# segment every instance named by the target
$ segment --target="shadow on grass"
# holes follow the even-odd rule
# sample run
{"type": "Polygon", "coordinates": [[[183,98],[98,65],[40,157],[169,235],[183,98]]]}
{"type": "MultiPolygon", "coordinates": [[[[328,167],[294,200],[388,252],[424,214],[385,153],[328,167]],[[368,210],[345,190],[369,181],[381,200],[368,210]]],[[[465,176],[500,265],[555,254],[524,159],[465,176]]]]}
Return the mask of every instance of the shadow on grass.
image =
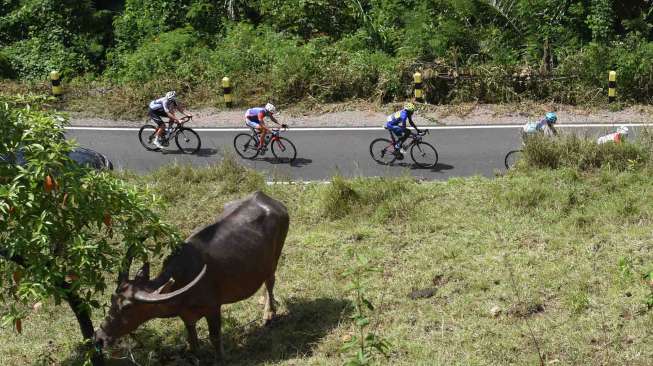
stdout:
{"type": "Polygon", "coordinates": [[[312,355],[318,342],[340,323],[342,319],[346,318],[350,310],[350,302],[346,300],[326,298],[310,299],[291,299],[286,303],[287,313],[281,314],[268,326],[254,326],[239,336],[227,334],[227,342],[230,338],[237,343],[236,349],[231,349],[226,342],[227,364],[239,364],[248,365],[275,362],[297,357],[312,355]]]}
{"type": "MultiPolygon", "coordinates": [[[[277,362],[292,358],[312,355],[317,344],[349,314],[351,308],[350,301],[330,298],[304,299],[291,298],[285,301],[286,312],[280,314],[266,327],[259,321],[242,327],[234,326],[226,328],[231,323],[229,318],[223,318],[223,342],[225,350],[225,359],[222,365],[254,365],[277,362]]],[[[130,340],[133,346],[132,350],[135,363],[125,356],[126,349],[121,347],[118,358],[109,358],[105,352],[106,366],[141,365],[211,365],[215,363],[215,351],[209,340],[201,337],[199,349],[194,354],[186,350],[186,333],[182,331],[172,336],[178,344],[171,346],[161,346],[169,343],[170,335],[165,335],[150,327],[141,327],[130,340]]],[[[80,345],[68,359],[61,361],[61,365],[70,366],[83,364],[82,355],[85,349],[80,345]]],[[[180,321],[177,317],[170,321],[180,321]]],[[[42,365],[40,361],[33,365],[42,365]]]]}

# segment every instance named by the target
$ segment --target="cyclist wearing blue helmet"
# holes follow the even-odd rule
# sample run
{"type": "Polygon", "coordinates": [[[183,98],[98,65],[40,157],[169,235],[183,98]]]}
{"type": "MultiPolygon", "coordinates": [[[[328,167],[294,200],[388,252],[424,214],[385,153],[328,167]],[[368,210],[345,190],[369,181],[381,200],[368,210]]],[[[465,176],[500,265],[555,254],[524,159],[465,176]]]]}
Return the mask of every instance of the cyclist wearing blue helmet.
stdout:
{"type": "Polygon", "coordinates": [[[548,112],[543,119],[538,122],[529,122],[523,126],[523,130],[522,132],[524,139],[531,135],[538,133],[552,134],[556,137],[558,133],[555,127],[557,121],[557,117],[556,113],[552,112],[548,112]]]}

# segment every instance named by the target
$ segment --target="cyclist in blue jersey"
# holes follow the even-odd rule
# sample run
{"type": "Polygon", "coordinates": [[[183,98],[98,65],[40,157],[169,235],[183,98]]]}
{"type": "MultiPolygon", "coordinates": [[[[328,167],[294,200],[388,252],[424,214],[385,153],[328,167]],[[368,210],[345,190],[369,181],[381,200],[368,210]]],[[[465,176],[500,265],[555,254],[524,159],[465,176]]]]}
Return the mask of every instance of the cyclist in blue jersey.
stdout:
{"type": "Polygon", "coordinates": [[[274,116],[276,112],[276,108],[272,103],[268,103],[263,107],[258,107],[247,109],[245,116],[245,121],[246,125],[256,130],[259,135],[259,148],[264,154],[264,147],[265,137],[269,129],[265,125],[265,117],[269,117],[272,121],[283,128],[287,128],[287,125],[279,123],[274,116]]]}
{"type": "Polygon", "coordinates": [[[179,119],[175,115],[176,110],[188,118],[193,116],[190,114],[186,114],[183,107],[177,102],[176,93],[175,91],[169,91],[164,97],[154,100],[149,103],[149,108],[148,115],[152,121],[156,123],[158,127],[155,133],[156,137],[153,144],[159,148],[164,148],[161,144],[160,137],[165,133],[165,124],[161,117],[165,117],[169,118],[169,127],[172,128],[173,122],[179,123],[179,119]]]}
{"type": "Polygon", "coordinates": [[[405,104],[403,109],[392,114],[387,117],[385,128],[391,131],[397,138],[395,145],[395,152],[406,153],[400,149],[402,145],[410,135],[410,133],[406,125],[407,120],[417,133],[421,132],[412,120],[412,116],[416,109],[414,104],[409,102],[405,104]]]}

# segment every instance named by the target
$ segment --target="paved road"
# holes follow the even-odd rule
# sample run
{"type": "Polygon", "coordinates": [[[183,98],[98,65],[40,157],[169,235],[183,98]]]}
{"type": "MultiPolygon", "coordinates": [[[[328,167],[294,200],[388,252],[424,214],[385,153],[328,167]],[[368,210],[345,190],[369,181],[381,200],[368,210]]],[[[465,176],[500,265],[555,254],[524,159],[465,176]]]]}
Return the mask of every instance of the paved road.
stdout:
{"type": "MultiPolygon", "coordinates": [[[[113,161],[116,168],[146,172],[163,165],[172,163],[191,164],[200,166],[214,163],[226,155],[233,156],[246,165],[264,173],[271,179],[284,180],[325,180],[336,174],[352,177],[359,176],[398,176],[406,174],[430,180],[439,180],[457,176],[493,176],[495,172],[503,170],[503,160],[506,153],[520,145],[517,127],[462,128],[431,129],[425,140],[435,145],[439,154],[439,163],[435,169],[420,169],[406,163],[389,166],[379,165],[372,160],[368,151],[370,142],[375,138],[388,135],[384,130],[291,130],[283,135],[295,142],[298,152],[298,157],[293,165],[275,163],[272,156],[260,157],[253,161],[243,160],[235,154],[232,143],[237,131],[214,131],[198,130],[202,139],[202,149],[198,155],[182,155],[175,150],[165,153],[146,151],[139,143],[136,130],[68,130],[68,136],[75,139],[83,146],[89,147],[105,154],[113,161]]],[[[594,136],[614,128],[610,127],[573,128],[574,132],[594,136]]]]}

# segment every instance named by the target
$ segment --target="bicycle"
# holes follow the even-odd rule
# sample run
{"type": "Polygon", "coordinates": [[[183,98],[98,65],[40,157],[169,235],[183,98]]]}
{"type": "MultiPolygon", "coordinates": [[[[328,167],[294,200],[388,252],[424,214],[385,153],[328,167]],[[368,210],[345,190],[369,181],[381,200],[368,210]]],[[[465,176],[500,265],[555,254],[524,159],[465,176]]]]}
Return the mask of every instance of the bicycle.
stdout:
{"type": "Polygon", "coordinates": [[[504,162],[506,169],[510,170],[515,165],[517,161],[521,159],[522,154],[523,150],[519,149],[517,150],[513,150],[508,152],[504,158],[504,162]]]}
{"type": "MultiPolygon", "coordinates": [[[[418,167],[425,168],[435,167],[438,162],[438,153],[434,146],[422,140],[423,136],[430,132],[426,130],[417,134],[411,133],[410,137],[411,141],[406,146],[406,141],[402,144],[401,149],[405,148],[410,150],[410,155],[413,161],[418,167]]],[[[400,150],[395,149],[396,141],[394,135],[389,131],[391,139],[381,138],[376,139],[371,142],[369,150],[372,157],[377,163],[384,165],[389,165],[393,163],[397,160],[403,160],[404,157],[400,150]]]]}
{"type": "MultiPolygon", "coordinates": [[[[173,129],[167,128],[165,132],[160,138],[161,145],[165,147],[169,146],[171,140],[174,138],[175,143],[182,153],[193,154],[197,153],[201,146],[201,140],[198,134],[190,128],[183,125],[193,119],[186,116],[181,118],[179,123],[175,123],[173,129]]],[[[151,151],[157,151],[162,150],[153,144],[156,137],[155,133],[158,127],[148,123],[141,127],[138,134],[139,136],[139,140],[145,149],[151,151]]]]}
{"type": "Polygon", "coordinates": [[[253,159],[260,155],[264,154],[270,144],[272,153],[279,161],[291,163],[295,160],[297,154],[295,146],[289,139],[280,136],[280,129],[276,128],[268,129],[269,133],[266,136],[263,146],[259,148],[259,135],[256,129],[250,127],[251,134],[241,133],[235,136],[233,143],[235,149],[238,155],[245,159],[253,159]]]}

